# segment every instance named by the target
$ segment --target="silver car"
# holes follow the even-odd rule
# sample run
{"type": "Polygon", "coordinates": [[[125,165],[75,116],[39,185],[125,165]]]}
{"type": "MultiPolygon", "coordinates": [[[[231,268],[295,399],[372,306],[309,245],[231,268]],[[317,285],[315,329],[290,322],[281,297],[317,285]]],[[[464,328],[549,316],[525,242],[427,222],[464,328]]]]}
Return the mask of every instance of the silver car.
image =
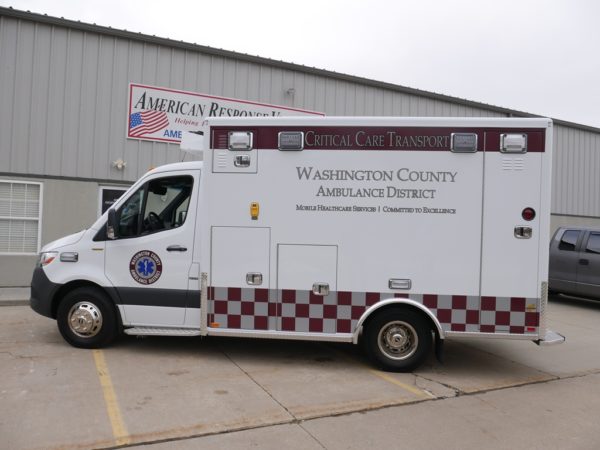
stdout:
{"type": "Polygon", "coordinates": [[[572,227],[561,227],[555,233],[550,245],[549,288],[551,292],[591,298],[600,299],[600,230],[595,229],[572,227]]]}

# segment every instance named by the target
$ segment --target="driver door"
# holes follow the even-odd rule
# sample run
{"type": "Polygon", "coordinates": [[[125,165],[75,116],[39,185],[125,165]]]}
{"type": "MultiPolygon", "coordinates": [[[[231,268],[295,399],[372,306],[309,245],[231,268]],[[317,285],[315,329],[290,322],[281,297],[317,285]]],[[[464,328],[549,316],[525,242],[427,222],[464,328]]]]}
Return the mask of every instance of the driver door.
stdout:
{"type": "Polygon", "coordinates": [[[149,179],[120,205],[116,212],[117,226],[117,239],[106,241],[105,274],[119,294],[121,303],[120,308],[125,325],[144,326],[180,326],[184,324],[188,290],[188,276],[192,262],[195,213],[199,172],[181,172],[176,175],[159,174],[149,179]]]}

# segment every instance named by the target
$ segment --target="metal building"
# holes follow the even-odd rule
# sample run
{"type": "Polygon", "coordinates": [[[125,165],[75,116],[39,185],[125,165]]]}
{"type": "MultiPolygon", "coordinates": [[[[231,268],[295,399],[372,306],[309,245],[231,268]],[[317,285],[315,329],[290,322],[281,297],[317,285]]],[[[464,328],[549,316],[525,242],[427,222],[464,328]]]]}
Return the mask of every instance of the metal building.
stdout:
{"type": "MultiPolygon", "coordinates": [[[[381,116],[475,116],[479,117],[534,116],[526,113],[328,71],[181,42],[0,7],[0,268],[0,287],[28,285],[37,253],[43,244],[86,227],[98,217],[103,193],[125,188],[151,167],[182,160],[183,156],[177,144],[127,138],[128,120],[128,94],[130,82],[320,112],[330,115],[381,116]]],[[[562,121],[554,120],[553,226],[578,223],[600,226],[600,129],[562,121]]]]}

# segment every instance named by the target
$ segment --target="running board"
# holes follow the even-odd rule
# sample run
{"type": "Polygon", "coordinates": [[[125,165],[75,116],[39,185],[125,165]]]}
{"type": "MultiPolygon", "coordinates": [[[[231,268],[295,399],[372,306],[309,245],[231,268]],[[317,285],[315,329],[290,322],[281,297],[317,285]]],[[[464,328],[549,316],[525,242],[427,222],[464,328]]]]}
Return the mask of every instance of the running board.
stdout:
{"type": "Polygon", "coordinates": [[[147,327],[135,327],[133,328],[128,328],[124,330],[125,334],[131,335],[142,336],[185,336],[187,337],[200,336],[202,332],[198,329],[176,328],[169,328],[147,327]]]}

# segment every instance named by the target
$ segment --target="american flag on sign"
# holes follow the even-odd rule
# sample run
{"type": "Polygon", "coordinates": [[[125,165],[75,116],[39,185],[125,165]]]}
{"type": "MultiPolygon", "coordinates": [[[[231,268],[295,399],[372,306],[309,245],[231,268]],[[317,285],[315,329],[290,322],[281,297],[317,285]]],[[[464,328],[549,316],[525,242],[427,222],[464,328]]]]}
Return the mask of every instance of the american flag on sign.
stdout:
{"type": "Polygon", "coordinates": [[[140,137],[154,133],[168,126],[169,124],[167,113],[154,110],[147,110],[140,112],[134,113],[130,115],[129,128],[129,137],[140,137]]]}

